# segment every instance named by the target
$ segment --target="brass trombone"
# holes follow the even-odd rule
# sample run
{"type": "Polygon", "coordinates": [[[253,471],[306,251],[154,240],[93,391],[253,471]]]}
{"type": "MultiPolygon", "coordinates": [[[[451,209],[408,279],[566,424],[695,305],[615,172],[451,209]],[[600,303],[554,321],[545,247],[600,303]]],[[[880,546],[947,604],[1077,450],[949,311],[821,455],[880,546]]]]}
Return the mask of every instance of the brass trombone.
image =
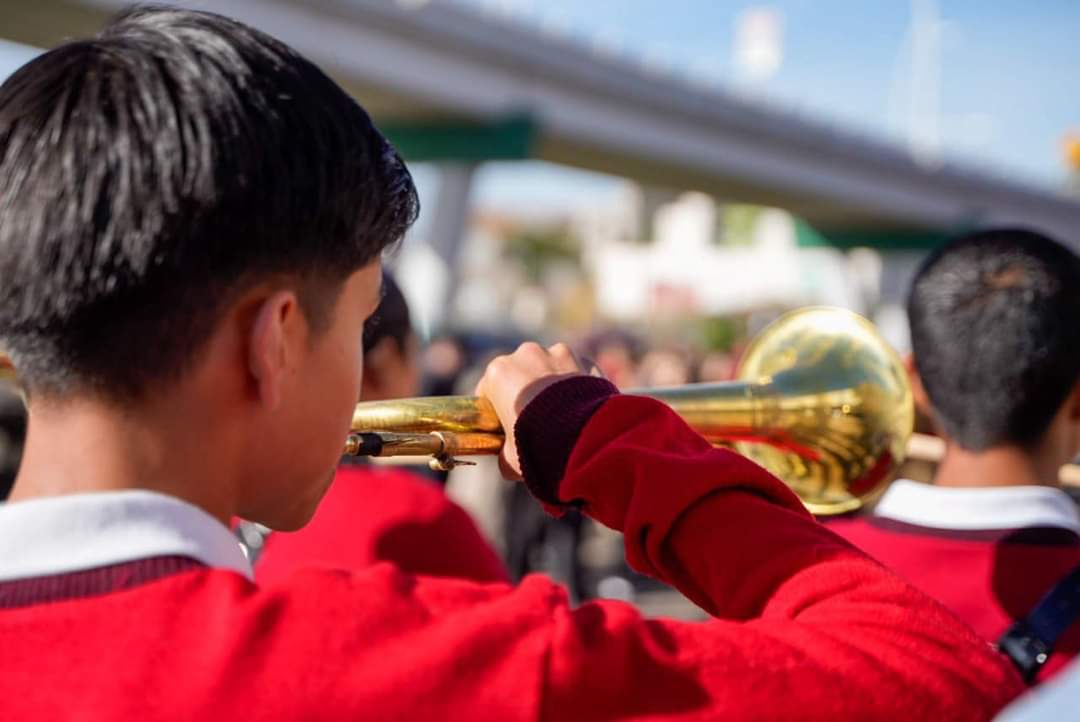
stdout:
{"type": "MultiPolygon", "coordinates": [[[[741,360],[737,381],[629,391],[661,400],[712,443],[732,447],[783,479],[815,515],[839,514],[857,509],[889,481],[902,459],[914,424],[913,398],[902,363],[867,320],[843,309],[812,307],[785,314],[756,337],[741,360]]],[[[491,405],[483,398],[459,396],[358,403],[343,453],[351,455],[430,457],[433,467],[447,469],[461,463],[459,457],[498,454],[504,441],[503,429],[491,405]]],[[[0,353],[0,379],[16,376],[11,362],[0,353]]]]}
{"type": "MultiPolygon", "coordinates": [[[[821,515],[844,513],[858,508],[889,481],[902,459],[913,428],[914,408],[906,373],[898,357],[864,318],[843,309],[812,307],[785,314],[756,337],[743,357],[735,382],[628,391],[663,401],[713,444],[729,446],[757,462],[790,485],[811,512],[821,515]]],[[[453,468],[460,457],[497,454],[503,443],[503,431],[491,405],[482,398],[461,396],[358,403],[345,453],[353,455],[430,457],[434,468],[453,468]]]]}

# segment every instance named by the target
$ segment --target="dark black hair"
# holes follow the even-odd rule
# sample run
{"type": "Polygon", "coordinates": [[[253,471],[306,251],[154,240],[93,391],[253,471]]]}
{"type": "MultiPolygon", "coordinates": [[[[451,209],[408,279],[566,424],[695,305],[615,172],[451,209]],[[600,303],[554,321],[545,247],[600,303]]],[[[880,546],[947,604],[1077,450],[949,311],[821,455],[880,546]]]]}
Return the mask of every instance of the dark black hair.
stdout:
{"type": "Polygon", "coordinates": [[[390,274],[384,272],[382,280],[382,297],[376,310],[366,323],[363,336],[363,349],[365,354],[369,353],[384,339],[391,338],[401,354],[406,354],[409,339],[413,331],[408,304],[399,287],[390,274]]]}
{"type": "Polygon", "coordinates": [[[343,280],[399,240],[419,212],[415,186],[400,157],[374,126],[366,112],[318,68],[275,39],[220,15],[169,8],[139,7],[119,16],[94,39],[67,43],[30,61],[0,87],[0,346],[10,353],[29,392],[63,394],[79,389],[114,396],[138,395],[151,384],[180,374],[211,333],[225,305],[258,282],[281,279],[296,284],[304,311],[317,331],[324,327],[343,280]]]}
{"type": "Polygon", "coordinates": [[[1041,438],[1080,376],[1080,258],[1066,247],[1036,232],[1003,228],[966,235],[932,252],[916,274],[907,304],[915,364],[942,430],[962,447],[976,451],[1005,443],[1030,447],[1041,438]]]}

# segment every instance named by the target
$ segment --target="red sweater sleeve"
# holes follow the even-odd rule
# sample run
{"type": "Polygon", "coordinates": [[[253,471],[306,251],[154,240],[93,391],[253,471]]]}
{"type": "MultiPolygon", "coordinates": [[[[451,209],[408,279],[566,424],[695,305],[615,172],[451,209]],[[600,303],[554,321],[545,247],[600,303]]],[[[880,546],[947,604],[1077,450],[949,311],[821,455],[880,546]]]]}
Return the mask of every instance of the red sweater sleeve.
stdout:
{"type": "MultiPolygon", "coordinates": [[[[667,717],[735,719],[923,719],[984,720],[1021,691],[1021,684],[1007,662],[945,610],[814,521],[787,487],[756,465],[732,452],[713,448],[664,405],[649,399],[617,396],[603,402],[583,427],[556,491],[557,501],[576,504],[598,521],[624,532],[627,558],[636,569],[669,582],[719,619],[703,625],[644,619],[629,606],[607,602],[588,604],[576,610],[558,609],[542,696],[545,719],[622,719],[657,714],[667,717]]],[[[573,426],[548,409],[547,423],[558,427],[573,426]]],[[[520,423],[517,437],[525,460],[531,456],[520,423]]]]}

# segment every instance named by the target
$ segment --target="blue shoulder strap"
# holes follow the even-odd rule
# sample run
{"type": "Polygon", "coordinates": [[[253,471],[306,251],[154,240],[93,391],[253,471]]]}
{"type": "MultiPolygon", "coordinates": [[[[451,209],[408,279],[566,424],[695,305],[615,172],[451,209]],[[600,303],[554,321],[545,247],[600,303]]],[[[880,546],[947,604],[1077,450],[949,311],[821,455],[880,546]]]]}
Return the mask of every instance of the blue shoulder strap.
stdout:
{"type": "Polygon", "coordinates": [[[1008,656],[1017,667],[1026,682],[1031,683],[1048,660],[1061,636],[1080,618],[1080,564],[1051,589],[1026,617],[1014,623],[998,641],[998,649],[1008,656]]]}

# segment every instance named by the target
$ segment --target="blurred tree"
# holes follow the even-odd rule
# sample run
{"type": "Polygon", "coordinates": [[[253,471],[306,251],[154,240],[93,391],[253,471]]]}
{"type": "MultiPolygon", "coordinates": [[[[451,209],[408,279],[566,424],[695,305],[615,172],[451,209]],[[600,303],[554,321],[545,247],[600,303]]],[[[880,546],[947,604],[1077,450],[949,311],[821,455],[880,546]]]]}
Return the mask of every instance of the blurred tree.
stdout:
{"type": "Polygon", "coordinates": [[[579,283],[575,284],[557,303],[554,321],[558,329],[578,333],[596,324],[597,316],[595,292],[591,285],[583,278],[579,283]]]}
{"type": "Polygon", "coordinates": [[[569,261],[576,264],[580,260],[581,248],[580,241],[565,224],[517,226],[507,229],[504,236],[506,255],[521,265],[528,280],[532,283],[542,283],[546,269],[554,263],[569,261]]]}
{"type": "Polygon", "coordinates": [[[763,209],[759,206],[740,204],[729,204],[723,207],[721,222],[718,225],[717,244],[731,246],[752,246],[754,241],[754,232],[763,209]]]}
{"type": "Polygon", "coordinates": [[[703,345],[706,350],[711,350],[729,352],[746,336],[746,324],[745,319],[737,317],[721,316],[711,316],[702,319],[700,329],[703,345]]]}

